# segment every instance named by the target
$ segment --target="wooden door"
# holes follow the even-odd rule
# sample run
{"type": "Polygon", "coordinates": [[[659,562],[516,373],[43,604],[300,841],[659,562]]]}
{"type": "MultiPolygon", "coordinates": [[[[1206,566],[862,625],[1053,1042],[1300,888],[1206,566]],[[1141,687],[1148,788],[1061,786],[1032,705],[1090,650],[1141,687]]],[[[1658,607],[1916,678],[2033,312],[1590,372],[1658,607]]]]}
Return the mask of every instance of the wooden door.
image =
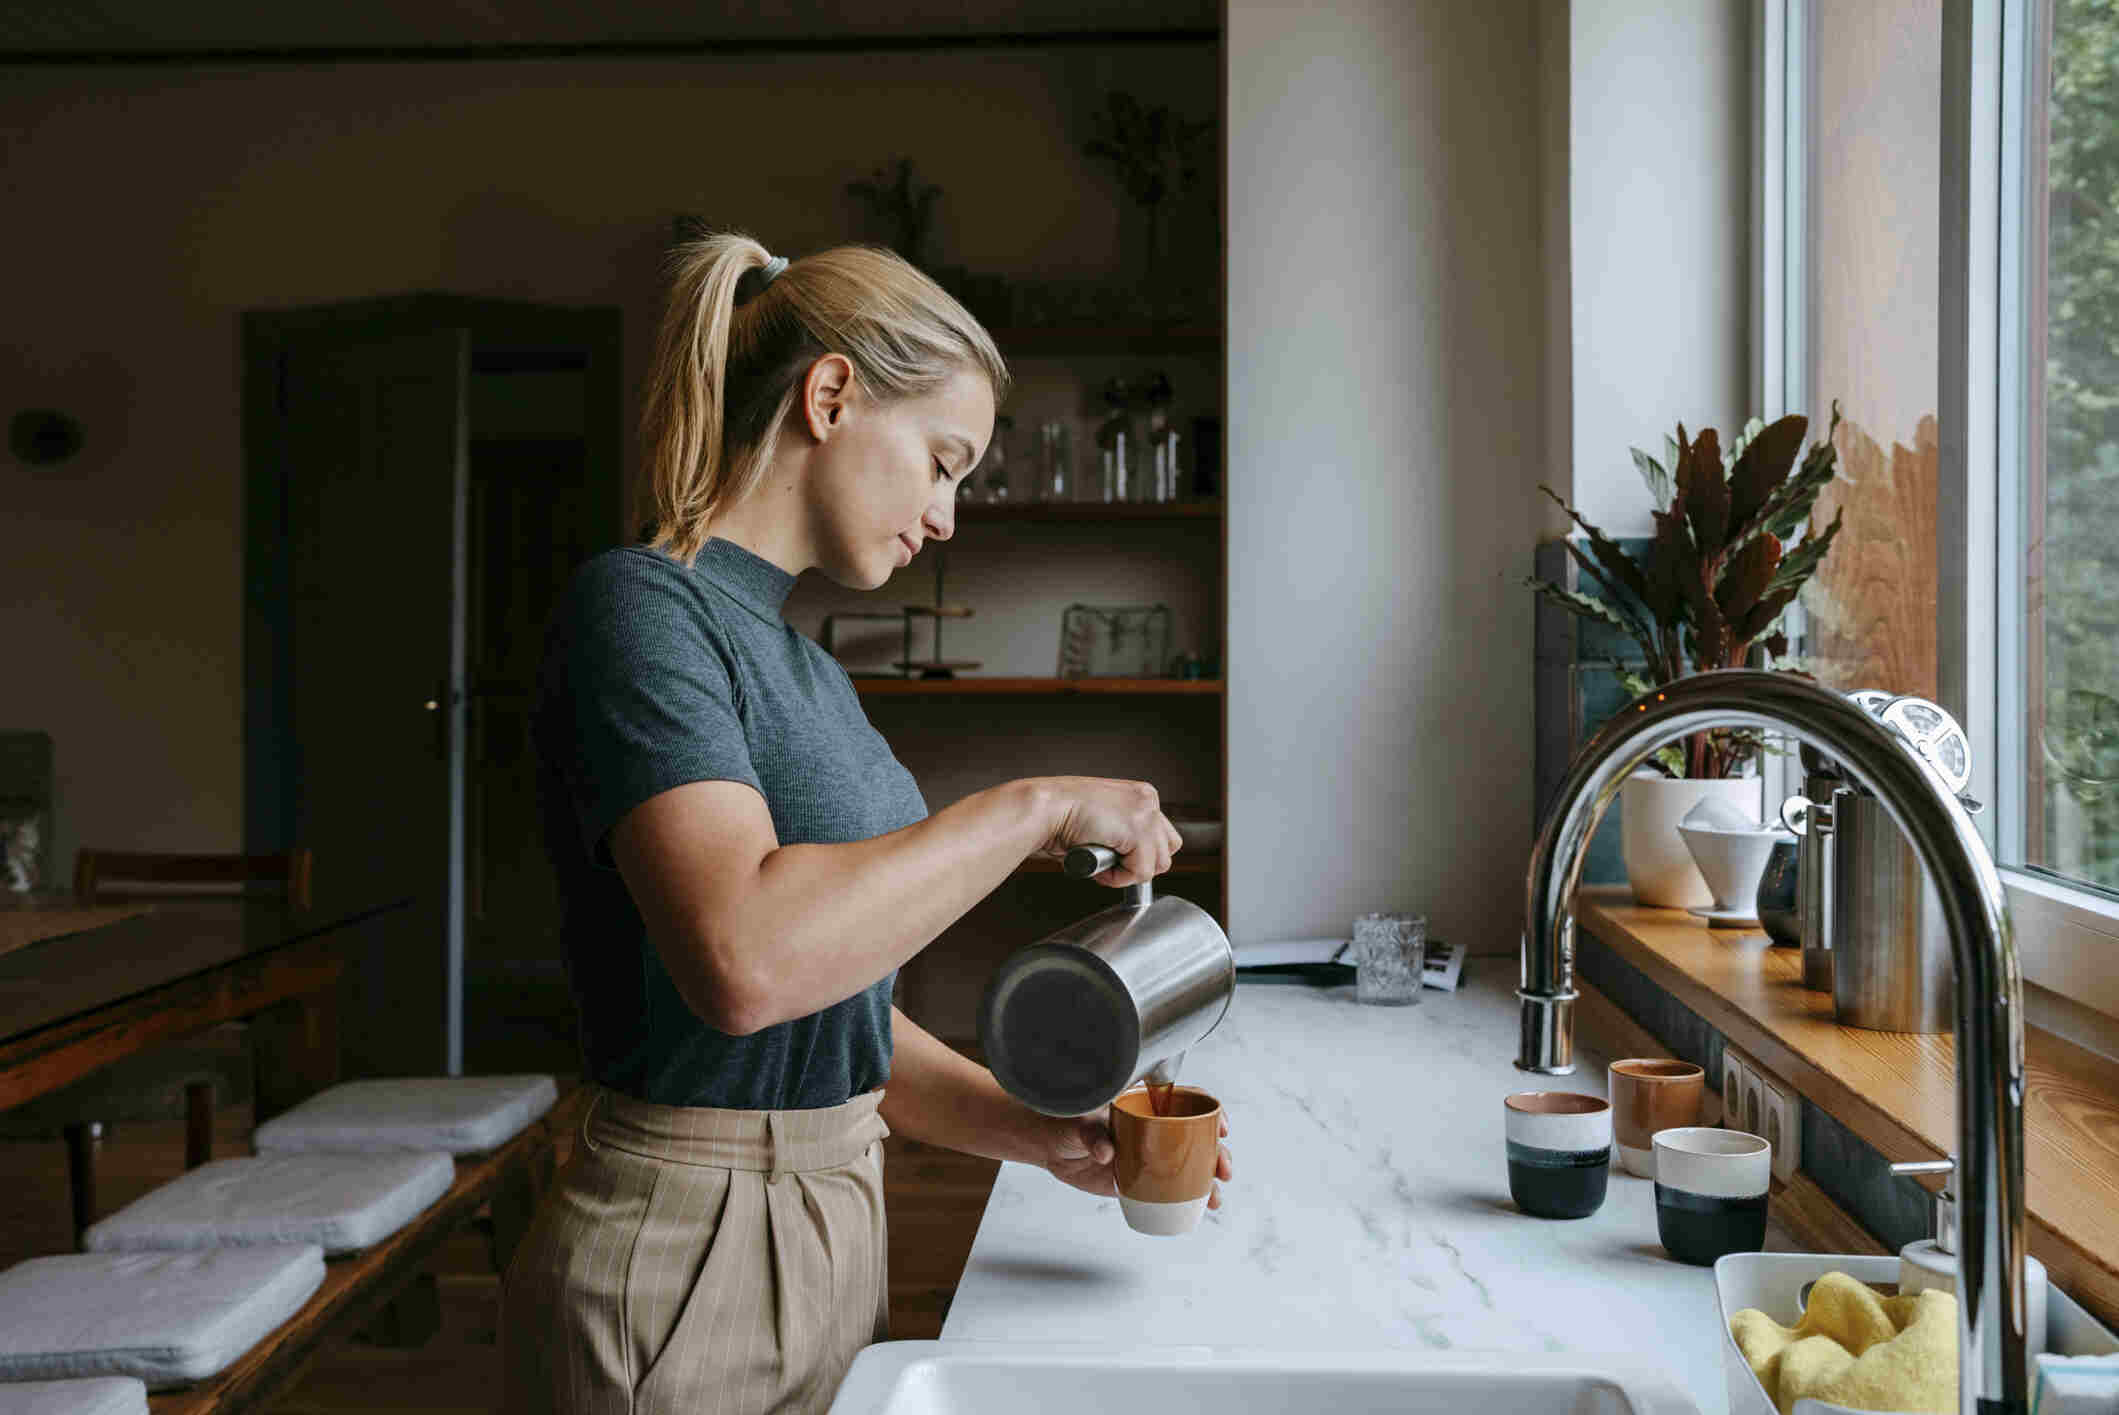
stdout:
{"type": "Polygon", "coordinates": [[[466,774],[466,1052],[471,1070],[572,1065],[573,1026],[561,963],[559,891],[543,841],[530,722],[546,628],[571,571],[608,542],[597,486],[587,474],[587,449],[583,438],[481,439],[475,427],[471,445],[468,643],[470,711],[466,774]]]}
{"type": "Polygon", "coordinates": [[[347,1075],[432,1074],[448,1069],[446,1027],[452,993],[449,936],[455,909],[452,848],[460,860],[460,782],[451,762],[462,709],[461,551],[468,335],[446,329],[414,335],[299,339],[279,351],[276,410],[288,614],[279,636],[285,698],[279,742],[288,837],[314,849],[318,894],[348,902],[410,896],[413,907],[364,939],[351,965],[344,1033],[347,1075]]]}

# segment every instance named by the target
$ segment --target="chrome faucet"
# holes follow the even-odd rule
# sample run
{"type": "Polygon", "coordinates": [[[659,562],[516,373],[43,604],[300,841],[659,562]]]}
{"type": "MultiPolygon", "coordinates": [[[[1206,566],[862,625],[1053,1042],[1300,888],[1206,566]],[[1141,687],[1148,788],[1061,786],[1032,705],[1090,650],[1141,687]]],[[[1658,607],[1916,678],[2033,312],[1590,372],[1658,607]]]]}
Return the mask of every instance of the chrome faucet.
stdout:
{"type": "Polygon", "coordinates": [[[1734,669],[1694,675],[1650,692],[1623,709],[1580,751],[1540,832],[1527,870],[1527,926],[1522,939],[1520,1069],[1552,1075],[1572,1072],[1574,922],[1570,910],[1584,846],[1628,775],[1663,745],[1708,728],[1743,727],[1791,734],[1832,758],[1879,799],[1917,851],[1939,895],[1956,967],[1960,1415],[2015,1415],[2029,1408],[2025,1337],[2023,1142],[2023,1022],[2019,971],[2000,876],[1971,818],[1941,776],[1893,731],[1851,700],[1790,674],[1734,669]]]}

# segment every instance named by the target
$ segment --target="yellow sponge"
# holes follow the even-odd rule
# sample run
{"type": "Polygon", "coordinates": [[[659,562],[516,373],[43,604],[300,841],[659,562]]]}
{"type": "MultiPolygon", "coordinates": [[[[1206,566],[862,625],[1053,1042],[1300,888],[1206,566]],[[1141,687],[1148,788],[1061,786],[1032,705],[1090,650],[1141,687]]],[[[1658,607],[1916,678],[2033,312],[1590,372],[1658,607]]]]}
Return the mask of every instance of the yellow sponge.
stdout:
{"type": "Polygon", "coordinates": [[[1730,1321],[1731,1336],[1782,1415],[1790,1415],[1796,1400],[1807,1397],[1857,1409],[1949,1415],[1957,1409],[1956,1298],[1950,1293],[1932,1290],[1908,1297],[1881,1298],[1867,1285],[1835,1271],[1817,1280],[1801,1323],[1788,1329],[1755,1308],[1735,1312],[1730,1321]]]}

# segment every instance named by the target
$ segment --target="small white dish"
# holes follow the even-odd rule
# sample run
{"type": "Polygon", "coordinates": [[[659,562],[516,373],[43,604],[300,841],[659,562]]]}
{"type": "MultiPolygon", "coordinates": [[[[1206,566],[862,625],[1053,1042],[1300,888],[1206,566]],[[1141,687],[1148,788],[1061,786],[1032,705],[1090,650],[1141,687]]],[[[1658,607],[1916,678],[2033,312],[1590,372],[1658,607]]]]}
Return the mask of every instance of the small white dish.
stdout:
{"type": "Polygon", "coordinates": [[[1772,848],[1784,834],[1779,829],[1731,831],[1680,825],[1677,830],[1713,897],[1713,909],[1726,913],[1741,912],[1755,921],[1755,896],[1772,848]]]}
{"type": "Polygon", "coordinates": [[[1708,907],[1690,907],[1686,912],[1701,919],[1714,927],[1760,926],[1756,909],[1720,909],[1708,907]]]}

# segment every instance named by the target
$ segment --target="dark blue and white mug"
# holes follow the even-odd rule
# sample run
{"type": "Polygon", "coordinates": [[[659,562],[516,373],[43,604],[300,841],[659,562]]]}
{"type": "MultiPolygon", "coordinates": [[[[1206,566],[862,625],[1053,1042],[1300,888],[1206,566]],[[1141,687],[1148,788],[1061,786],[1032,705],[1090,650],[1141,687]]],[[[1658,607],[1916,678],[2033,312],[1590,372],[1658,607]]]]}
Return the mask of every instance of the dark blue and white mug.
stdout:
{"type": "Polygon", "coordinates": [[[1603,1203],[1608,1184],[1612,1139],[1612,1118],[1609,1103],[1601,1097],[1568,1091],[1517,1092],[1504,1098],[1508,1173],[1512,1198],[1525,1213],[1544,1218],[1571,1219],[1592,1215],[1603,1203]]]}
{"type": "Polygon", "coordinates": [[[1673,1259],[1697,1265],[1710,1265],[1729,1253],[1760,1251],[1764,1241],[1773,1155],[1769,1141],[1747,1133],[1710,1127],[1687,1127],[1662,1130],[1653,1135],[1658,1233],[1663,1246],[1673,1259]]]}

